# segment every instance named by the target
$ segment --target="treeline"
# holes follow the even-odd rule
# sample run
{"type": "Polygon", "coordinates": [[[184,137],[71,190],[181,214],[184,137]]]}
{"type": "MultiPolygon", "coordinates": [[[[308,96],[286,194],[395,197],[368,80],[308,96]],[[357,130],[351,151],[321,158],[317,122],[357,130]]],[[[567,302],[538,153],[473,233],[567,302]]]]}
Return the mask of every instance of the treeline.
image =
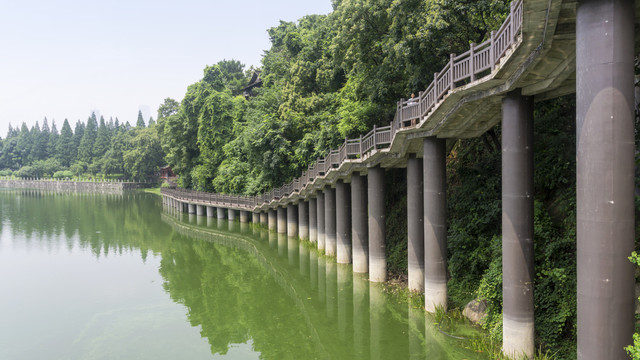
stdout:
{"type": "Polygon", "coordinates": [[[0,166],[0,176],[12,175],[20,177],[36,177],[71,178],[75,176],[96,176],[131,179],[141,181],[153,175],[164,162],[164,157],[153,118],[149,120],[148,129],[140,111],[135,128],[128,123],[121,124],[118,119],[106,121],[102,116],[97,120],[95,113],[90,116],[86,122],[77,121],[73,131],[69,122],[66,118],[59,133],[55,121],[50,128],[46,117],[41,127],[37,121],[30,130],[24,122],[19,130],[10,125],[6,138],[1,141],[0,166]]]}
{"type": "Polygon", "coordinates": [[[229,60],[205,67],[203,79],[189,87],[182,102],[167,98],[158,111],[158,129],[167,161],[178,175],[182,186],[221,193],[256,194],[281,185],[299,175],[309,164],[348,137],[355,137],[368,131],[375,125],[387,125],[392,118],[397,99],[425,89],[449,58],[450,53],[467,51],[470,42],[479,42],[490,36],[490,31],[497,29],[506,16],[509,2],[505,0],[465,1],[408,1],[375,0],[371,1],[333,1],[334,11],[327,15],[307,15],[296,23],[284,22],[268,30],[272,47],[264,53],[260,76],[263,86],[253,90],[255,96],[247,100],[242,96],[242,87],[247,85],[252,69],[246,71],[240,62],[229,60]]]}

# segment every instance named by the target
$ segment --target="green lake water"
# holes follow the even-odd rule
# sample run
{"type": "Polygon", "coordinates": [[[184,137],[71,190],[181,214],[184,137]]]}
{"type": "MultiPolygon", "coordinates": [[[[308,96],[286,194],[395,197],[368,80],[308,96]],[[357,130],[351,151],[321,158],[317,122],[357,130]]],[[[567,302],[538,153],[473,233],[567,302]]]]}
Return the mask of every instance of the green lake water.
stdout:
{"type": "MultiPolygon", "coordinates": [[[[481,355],[465,348],[467,342],[443,335],[422,310],[413,308],[397,296],[386,293],[379,284],[369,283],[364,276],[353,274],[350,266],[339,265],[319,255],[307,244],[252,225],[181,214],[162,208],[160,198],[152,194],[99,195],[0,189],[0,359],[407,359],[477,359],[481,355]]],[[[461,324],[456,332],[473,337],[474,331],[461,324]]]]}

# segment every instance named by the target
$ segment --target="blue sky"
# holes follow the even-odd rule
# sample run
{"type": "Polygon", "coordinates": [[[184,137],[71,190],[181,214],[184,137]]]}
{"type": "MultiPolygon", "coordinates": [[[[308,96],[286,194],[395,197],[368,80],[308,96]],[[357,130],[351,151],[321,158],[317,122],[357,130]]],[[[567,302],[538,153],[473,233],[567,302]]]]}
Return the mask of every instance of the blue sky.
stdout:
{"type": "Polygon", "coordinates": [[[224,1],[186,0],[174,1],[152,0],[81,1],[65,0],[0,0],[0,137],[5,138],[9,123],[18,128],[24,121],[29,127],[47,117],[50,126],[54,119],[59,130],[66,117],[73,126],[78,119],[85,121],[94,110],[108,119],[112,117],[135,124],[138,110],[155,118],[158,107],[167,96],[180,101],[188,86],[201,78],[204,67],[226,58],[239,60],[247,66],[260,66],[261,55],[270,45],[266,29],[278,25],[279,20],[294,21],[308,14],[328,14],[331,10],[331,0],[264,0],[224,1]]]}

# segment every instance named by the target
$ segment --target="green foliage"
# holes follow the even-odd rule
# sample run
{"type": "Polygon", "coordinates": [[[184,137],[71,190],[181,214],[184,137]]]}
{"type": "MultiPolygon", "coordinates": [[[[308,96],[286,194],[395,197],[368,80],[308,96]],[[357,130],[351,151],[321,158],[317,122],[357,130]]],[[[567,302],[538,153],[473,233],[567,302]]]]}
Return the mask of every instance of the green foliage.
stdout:
{"type": "MultiPolygon", "coordinates": [[[[640,333],[636,332],[633,336],[634,343],[626,347],[625,349],[628,354],[632,360],[640,360],[640,333]]],[[[640,255],[634,250],[628,260],[640,267],[640,255]]]]}
{"type": "Polygon", "coordinates": [[[53,178],[59,180],[69,179],[73,178],[74,175],[72,171],[66,170],[59,170],[61,171],[57,171],[53,174],[53,178]]]}

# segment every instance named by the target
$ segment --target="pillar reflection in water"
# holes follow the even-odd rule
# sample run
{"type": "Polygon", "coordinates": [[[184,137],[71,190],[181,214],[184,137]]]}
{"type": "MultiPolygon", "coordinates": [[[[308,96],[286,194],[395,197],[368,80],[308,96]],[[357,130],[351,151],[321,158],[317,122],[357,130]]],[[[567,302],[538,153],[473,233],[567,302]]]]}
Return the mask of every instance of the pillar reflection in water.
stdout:
{"type": "Polygon", "coordinates": [[[408,326],[409,348],[409,357],[411,360],[426,359],[425,348],[425,312],[422,308],[418,308],[409,302],[408,307],[408,326]]]}
{"type": "Polygon", "coordinates": [[[195,214],[191,213],[189,213],[188,216],[188,223],[192,224],[196,224],[197,216],[195,214]]]}
{"type": "Polygon", "coordinates": [[[309,249],[303,243],[299,243],[299,265],[300,273],[303,277],[307,278],[309,271],[309,249]]]}
{"type": "Polygon", "coordinates": [[[269,232],[268,230],[264,228],[260,228],[260,239],[268,242],[269,238],[269,232]]]}
{"type": "Polygon", "coordinates": [[[277,250],[278,246],[278,237],[276,232],[272,231],[267,231],[268,234],[269,246],[272,249],[277,250]]]}
{"type": "Polygon", "coordinates": [[[206,226],[206,222],[207,218],[202,216],[197,216],[196,219],[197,225],[200,226],[206,226]]]}
{"type": "Polygon", "coordinates": [[[365,274],[357,273],[352,273],[353,283],[353,327],[354,331],[353,340],[353,358],[362,359],[369,358],[370,350],[369,342],[370,338],[369,296],[369,283],[365,274]]]}
{"type": "Polygon", "coordinates": [[[210,228],[215,227],[216,225],[216,221],[214,217],[207,217],[207,219],[206,226],[210,228]]]}
{"type": "Polygon", "coordinates": [[[345,264],[337,264],[337,299],[338,321],[338,332],[342,340],[346,343],[351,343],[353,334],[352,329],[353,324],[352,317],[353,310],[351,305],[353,298],[352,267],[345,264]]]}
{"type": "Polygon", "coordinates": [[[249,223],[245,222],[240,222],[239,224],[240,232],[244,234],[248,233],[250,229],[249,223]]]}
{"type": "Polygon", "coordinates": [[[384,304],[385,300],[384,290],[382,284],[371,282],[369,289],[369,303],[370,325],[370,359],[386,359],[382,355],[383,350],[382,345],[384,337],[383,331],[384,327],[385,308],[384,304]]]}
{"type": "Polygon", "coordinates": [[[224,219],[218,218],[217,219],[217,229],[220,230],[225,230],[223,229],[227,228],[227,223],[224,219]]]}
{"type": "Polygon", "coordinates": [[[311,289],[316,289],[318,285],[318,256],[316,251],[310,249],[309,254],[309,275],[311,287],[311,289]]]}
{"type": "Polygon", "coordinates": [[[277,235],[277,241],[278,255],[281,257],[286,257],[287,255],[287,237],[286,233],[282,233],[278,232],[277,235]]]}
{"type": "Polygon", "coordinates": [[[334,319],[336,317],[337,293],[337,272],[336,268],[337,264],[330,259],[326,261],[326,279],[325,277],[326,285],[326,309],[327,315],[330,319],[334,319]]]}
{"type": "Polygon", "coordinates": [[[288,240],[288,260],[290,265],[296,267],[297,267],[298,263],[299,249],[298,238],[289,236],[287,242],[288,240]]]}
{"type": "Polygon", "coordinates": [[[317,271],[318,287],[318,299],[320,303],[325,303],[326,287],[326,258],[322,256],[318,256],[317,259],[318,259],[317,263],[318,263],[317,271]]]}

